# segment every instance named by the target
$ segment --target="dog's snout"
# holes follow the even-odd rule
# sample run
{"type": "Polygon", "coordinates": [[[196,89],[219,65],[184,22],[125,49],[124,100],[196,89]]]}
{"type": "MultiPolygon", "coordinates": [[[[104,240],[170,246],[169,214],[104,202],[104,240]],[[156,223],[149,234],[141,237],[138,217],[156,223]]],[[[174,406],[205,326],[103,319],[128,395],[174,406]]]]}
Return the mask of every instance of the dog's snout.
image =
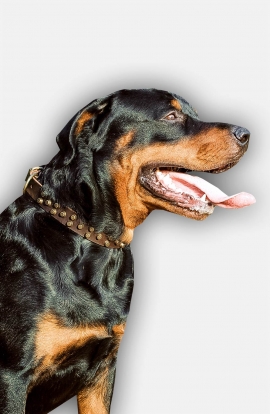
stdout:
{"type": "Polygon", "coordinates": [[[233,133],[235,137],[240,145],[244,145],[247,143],[248,143],[250,137],[250,133],[246,128],[240,127],[235,127],[233,131],[233,133]]]}

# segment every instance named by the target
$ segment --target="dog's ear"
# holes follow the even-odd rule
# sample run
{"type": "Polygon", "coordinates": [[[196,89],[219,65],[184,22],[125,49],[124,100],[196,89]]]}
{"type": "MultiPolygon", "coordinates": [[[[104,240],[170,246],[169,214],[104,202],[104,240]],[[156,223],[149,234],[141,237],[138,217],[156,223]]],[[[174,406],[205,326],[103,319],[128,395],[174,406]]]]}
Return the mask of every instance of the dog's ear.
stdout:
{"type": "Polygon", "coordinates": [[[97,132],[100,123],[104,118],[104,114],[105,110],[108,106],[109,102],[107,98],[97,99],[93,101],[81,110],[72,118],[58,135],[56,138],[57,143],[64,157],[64,165],[68,165],[72,160],[76,152],[76,146],[78,137],[86,131],[89,134],[97,132]]]}

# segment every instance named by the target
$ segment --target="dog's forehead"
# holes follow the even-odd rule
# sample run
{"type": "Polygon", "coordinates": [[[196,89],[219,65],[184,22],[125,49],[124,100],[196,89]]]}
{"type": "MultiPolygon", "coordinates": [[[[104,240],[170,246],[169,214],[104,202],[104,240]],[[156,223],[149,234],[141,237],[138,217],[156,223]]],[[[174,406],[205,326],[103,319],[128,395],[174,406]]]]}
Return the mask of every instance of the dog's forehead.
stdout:
{"type": "Polygon", "coordinates": [[[187,114],[194,117],[195,113],[193,109],[185,99],[178,95],[166,91],[154,89],[136,89],[134,90],[123,90],[119,91],[114,94],[114,103],[115,107],[120,108],[125,111],[131,110],[142,113],[141,112],[151,116],[158,117],[162,116],[167,113],[171,110],[181,110],[187,114]]]}
{"type": "Polygon", "coordinates": [[[180,102],[182,110],[182,112],[183,112],[188,115],[194,118],[199,119],[197,111],[193,108],[193,106],[182,97],[176,94],[172,94],[176,100],[180,102]]]}

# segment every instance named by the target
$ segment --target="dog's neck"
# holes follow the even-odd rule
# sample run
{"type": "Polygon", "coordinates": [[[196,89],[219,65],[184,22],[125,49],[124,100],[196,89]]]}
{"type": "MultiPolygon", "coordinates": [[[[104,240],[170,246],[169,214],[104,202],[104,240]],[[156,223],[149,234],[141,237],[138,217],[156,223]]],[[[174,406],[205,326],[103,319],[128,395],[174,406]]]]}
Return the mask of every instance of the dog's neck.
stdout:
{"type": "Polygon", "coordinates": [[[71,164],[57,168],[57,155],[51,162],[43,167],[38,178],[42,185],[45,193],[55,202],[64,207],[68,207],[75,211],[84,222],[89,223],[99,232],[106,233],[110,238],[122,240],[124,244],[129,244],[133,237],[133,229],[126,228],[123,221],[119,205],[114,195],[111,183],[107,183],[103,178],[102,190],[98,182],[103,177],[96,177],[90,173],[86,163],[83,167],[83,159],[79,168],[71,164]]]}
{"type": "Polygon", "coordinates": [[[66,226],[75,233],[94,243],[104,247],[117,249],[126,247],[121,238],[120,240],[109,237],[104,233],[97,232],[89,223],[83,222],[76,212],[68,207],[63,208],[60,204],[49,198],[47,196],[41,184],[36,178],[39,173],[39,168],[34,168],[29,171],[24,188],[23,193],[28,193],[40,206],[44,210],[52,217],[63,225],[66,226]]]}

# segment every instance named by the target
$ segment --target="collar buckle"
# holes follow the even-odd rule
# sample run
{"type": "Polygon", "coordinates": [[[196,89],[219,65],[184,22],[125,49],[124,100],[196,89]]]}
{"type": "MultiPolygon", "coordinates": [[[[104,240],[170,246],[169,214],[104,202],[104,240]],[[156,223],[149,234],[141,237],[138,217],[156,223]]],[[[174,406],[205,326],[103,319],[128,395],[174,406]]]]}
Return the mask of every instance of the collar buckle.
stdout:
{"type": "Polygon", "coordinates": [[[25,194],[27,188],[30,182],[34,176],[38,176],[40,171],[43,168],[41,167],[34,167],[30,168],[25,179],[25,184],[23,188],[23,194],[25,194]]]}

